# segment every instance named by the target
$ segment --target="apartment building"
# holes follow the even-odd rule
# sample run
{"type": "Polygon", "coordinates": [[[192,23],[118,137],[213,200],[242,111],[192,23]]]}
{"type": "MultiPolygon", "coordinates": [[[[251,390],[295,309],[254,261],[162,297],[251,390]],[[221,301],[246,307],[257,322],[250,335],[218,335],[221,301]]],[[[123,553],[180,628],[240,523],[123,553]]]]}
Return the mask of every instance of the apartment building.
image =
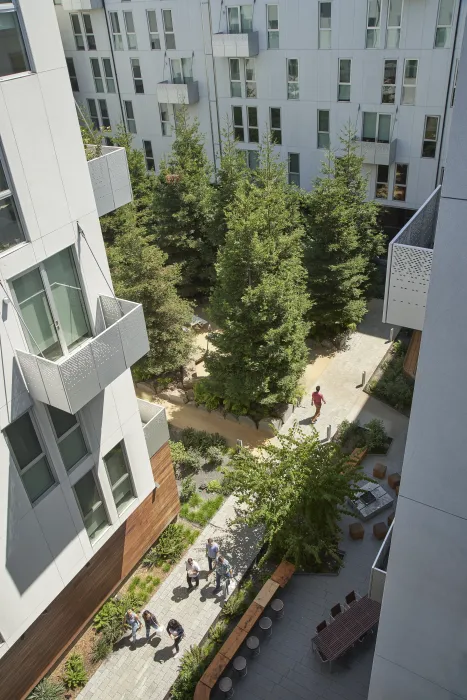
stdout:
{"type": "Polygon", "coordinates": [[[174,135],[174,109],[185,103],[191,115],[199,119],[211,159],[219,153],[222,128],[229,119],[250,166],[255,167],[258,144],[266,128],[272,130],[281,159],[288,164],[289,180],[308,189],[319,172],[325,148],[339,149],[339,134],[348,121],[354,126],[369,182],[368,197],[387,207],[387,225],[400,228],[442,180],[445,134],[449,130],[460,43],[466,10],[465,0],[290,0],[237,2],[229,0],[54,0],[75,98],[87,108],[95,125],[113,131],[120,121],[134,134],[134,144],[145,151],[148,168],[155,168],[160,158],[169,151],[174,135]]]}
{"type": "Polygon", "coordinates": [[[112,148],[87,161],[81,138],[68,71],[52,1],[46,0],[0,2],[0,352],[0,700],[21,700],[60,656],[96,611],[134,566],[164,528],[177,514],[179,505],[168,445],[168,430],[163,409],[135,398],[130,368],[149,348],[141,305],[114,297],[98,215],[132,200],[125,150],[112,148]]]}

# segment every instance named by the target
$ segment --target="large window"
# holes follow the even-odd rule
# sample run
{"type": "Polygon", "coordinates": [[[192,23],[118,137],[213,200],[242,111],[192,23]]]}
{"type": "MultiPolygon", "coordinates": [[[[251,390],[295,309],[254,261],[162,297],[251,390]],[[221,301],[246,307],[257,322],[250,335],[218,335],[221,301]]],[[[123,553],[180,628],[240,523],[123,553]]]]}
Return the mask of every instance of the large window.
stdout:
{"type": "Polygon", "coordinates": [[[440,48],[450,46],[455,0],[439,0],[438,17],[435,38],[435,47],[440,48]]]}
{"type": "Polygon", "coordinates": [[[96,93],[104,93],[104,82],[102,76],[100,65],[98,58],[92,58],[90,59],[95,88],[96,93]]]}
{"type": "Polygon", "coordinates": [[[256,70],[255,62],[255,58],[246,58],[245,61],[245,90],[246,98],[257,98],[256,70]]]}
{"type": "Polygon", "coordinates": [[[317,123],[317,144],[318,148],[326,149],[330,147],[330,134],[329,117],[330,113],[329,110],[318,110],[317,123]]]}
{"type": "Polygon", "coordinates": [[[147,10],[147,18],[151,50],[160,50],[161,48],[160,39],[158,29],[156,14],[155,10],[147,10]]]}
{"type": "Polygon", "coordinates": [[[380,199],[388,199],[388,193],[389,171],[389,166],[385,165],[377,165],[376,182],[375,198],[380,199]]]}
{"type": "Polygon", "coordinates": [[[87,446],[79,423],[75,415],[70,414],[49,405],[48,410],[61,456],[66,469],[70,470],[85,458],[88,454],[87,446]]]}
{"type": "Polygon", "coordinates": [[[24,236],[18,218],[15,202],[6,178],[6,176],[2,165],[0,161],[0,252],[5,250],[24,241],[24,236]]]}
{"type": "Polygon", "coordinates": [[[297,58],[287,59],[287,99],[292,100],[299,100],[299,62],[297,58]]]}
{"type": "Polygon", "coordinates": [[[73,59],[67,56],[66,60],[68,71],[73,92],[79,92],[79,86],[73,59]]]}
{"type": "Polygon", "coordinates": [[[267,49],[279,49],[279,12],[277,4],[266,5],[267,15],[267,32],[268,40],[267,49]]]}
{"type": "Polygon", "coordinates": [[[133,106],[131,101],[124,101],[125,114],[126,118],[127,128],[129,132],[135,134],[137,133],[136,128],[136,123],[134,115],[133,106]]]}
{"type": "Polygon", "coordinates": [[[126,35],[128,47],[129,50],[137,50],[137,40],[134,23],[133,17],[133,13],[130,11],[123,12],[125,25],[126,35]]]}
{"type": "Polygon", "coordinates": [[[74,13],[70,15],[71,22],[74,36],[76,49],[79,51],[84,51],[85,47],[84,38],[79,15],[74,13]]]}
{"type": "Polygon", "coordinates": [[[237,58],[230,58],[229,61],[230,89],[231,97],[242,97],[242,88],[240,72],[240,60],[237,58]]]}
{"type": "Polygon", "coordinates": [[[89,114],[94,127],[97,130],[111,130],[111,125],[107,106],[106,99],[101,99],[97,100],[99,110],[96,105],[96,100],[93,98],[88,98],[87,102],[89,114]]]}
{"type": "Polygon", "coordinates": [[[425,119],[424,131],[422,149],[422,157],[427,158],[435,158],[437,142],[438,138],[439,116],[426,116],[425,119]]]}
{"type": "Polygon", "coordinates": [[[403,0],[389,0],[388,8],[387,27],[386,44],[387,48],[395,49],[399,48],[400,35],[403,9],[403,0]]]}
{"type": "Polygon", "coordinates": [[[370,142],[389,143],[390,139],[391,115],[389,114],[380,114],[373,112],[363,112],[363,127],[362,140],[366,142],[370,142]]]}
{"type": "Polygon", "coordinates": [[[29,71],[30,68],[16,12],[12,3],[2,3],[3,6],[0,12],[0,76],[4,76],[29,71]]]}
{"type": "Polygon", "coordinates": [[[418,59],[406,59],[404,65],[404,71],[402,93],[401,103],[405,105],[415,105],[418,64],[418,59]]]}
{"type": "Polygon", "coordinates": [[[103,65],[107,91],[109,93],[116,93],[115,80],[113,74],[112,66],[110,58],[103,58],[102,61],[103,65]]]}
{"type": "Polygon", "coordinates": [[[55,482],[42,442],[31,415],[27,412],[8,426],[4,430],[12,456],[17,467],[25,489],[32,503],[33,503],[52,487],[55,482]]]}
{"type": "Polygon", "coordinates": [[[382,97],[381,99],[382,103],[395,104],[396,76],[397,78],[397,60],[393,59],[384,61],[384,70],[382,90],[382,97]]]}
{"type": "Polygon", "coordinates": [[[170,120],[169,105],[165,103],[159,103],[159,108],[161,124],[162,136],[172,136],[172,125],[170,120]]]}
{"type": "Polygon", "coordinates": [[[147,170],[155,171],[155,163],[151,141],[143,140],[143,147],[144,151],[147,170]]]}
{"type": "Polygon", "coordinates": [[[90,329],[81,286],[75,266],[71,249],[68,248],[47,259],[37,267],[13,281],[13,287],[23,320],[25,334],[31,353],[42,354],[46,359],[55,360],[68,353],[90,336],[90,329]]]}
{"type": "Polygon", "coordinates": [[[282,144],[281,114],[281,108],[270,108],[270,122],[271,136],[272,142],[278,145],[282,144]]]}
{"type": "Polygon", "coordinates": [[[135,496],[122,441],[112,449],[103,459],[106,466],[117,511],[120,514],[135,496]]]}
{"type": "Polygon", "coordinates": [[[92,25],[91,16],[90,14],[83,14],[82,17],[85,31],[87,46],[88,50],[96,50],[96,43],[92,25]]]}
{"type": "Polygon", "coordinates": [[[87,101],[89,115],[93,124],[94,129],[98,131],[100,130],[100,126],[98,113],[96,104],[96,100],[93,98],[88,98],[87,101]]]}
{"type": "Polygon", "coordinates": [[[192,57],[189,58],[175,59],[170,60],[172,78],[173,83],[178,84],[187,84],[193,82],[192,57]]]}
{"type": "Polygon", "coordinates": [[[300,187],[300,157],[299,153],[288,153],[288,180],[289,184],[294,184],[300,187]]]}
{"type": "Polygon", "coordinates": [[[245,141],[244,134],[243,114],[241,106],[232,106],[233,127],[234,131],[234,135],[235,139],[241,142],[245,141]]]}
{"type": "Polygon", "coordinates": [[[408,176],[408,164],[396,164],[395,169],[395,178],[393,194],[393,199],[399,201],[406,201],[407,182],[408,176]]]}
{"type": "Polygon", "coordinates": [[[165,45],[167,50],[176,48],[175,36],[174,31],[172,17],[172,12],[170,9],[162,10],[163,25],[164,31],[165,45]]]}
{"type": "Polygon", "coordinates": [[[99,489],[97,485],[93,470],[91,470],[75,484],[74,490],[84,523],[86,530],[91,542],[97,539],[109,525],[108,517],[102,499],[99,489]]]}
{"type": "Polygon", "coordinates": [[[366,44],[366,48],[378,48],[380,41],[381,8],[381,0],[368,0],[367,21],[366,44]]]}
{"type": "Polygon", "coordinates": [[[118,12],[110,12],[109,14],[112,33],[114,49],[117,50],[123,50],[123,40],[120,27],[120,23],[119,19],[118,12]]]}
{"type": "Polygon", "coordinates": [[[319,2],[319,49],[331,49],[331,12],[332,2],[319,2]]]}
{"type": "Polygon", "coordinates": [[[130,61],[133,77],[135,92],[137,94],[144,94],[144,88],[141,71],[139,59],[135,58],[130,58],[130,61]]]}
{"type": "Polygon", "coordinates": [[[253,4],[247,5],[227,7],[228,19],[228,32],[231,34],[248,33],[253,31],[253,4]]]}
{"type": "Polygon", "coordinates": [[[259,135],[258,116],[257,107],[253,107],[247,106],[247,116],[248,138],[249,143],[259,143],[259,135]]]}
{"type": "Polygon", "coordinates": [[[351,93],[351,59],[339,59],[339,71],[338,94],[338,101],[344,101],[349,102],[351,93]]]}
{"type": "Polygon", "coordinates": [[[107,103],[105,99],[99,99],[98,102],[102,129],[107,130],[111,130],[111,124],[107,106],[107,103]]]}

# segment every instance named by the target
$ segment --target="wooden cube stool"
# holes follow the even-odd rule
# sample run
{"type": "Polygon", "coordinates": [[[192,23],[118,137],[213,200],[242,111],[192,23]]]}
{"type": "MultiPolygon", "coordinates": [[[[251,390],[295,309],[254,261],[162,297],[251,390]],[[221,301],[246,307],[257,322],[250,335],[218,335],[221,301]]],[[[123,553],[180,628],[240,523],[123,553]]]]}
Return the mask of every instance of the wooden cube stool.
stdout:
{"type": "Polygon", "coordinates": [[[388,531],[388,527],[386,523],[382,521],[373,525],[373,533],[374,537],[378,540],[383,540],[386,535],[388,531]]]}
{"type": "Polygon", "coordinates": [[[394,520],[395,514],[393,511],[388,517],[387,520],[388,526],[389,528],[393,521],[394,520]]]}
{"type": "Polygon", "coordinates": [[[359,540],[364,538],[364,530],[363,526],[361,522],[354,522],[349,525],[349,534],[351,539],[354,540],[359,540]]]}
{"type": "Polygon", "coordinates": [[[373,476],[376,478],[380,479],[384,479],[386,475],[387,467],[387,466],[381,463],[377,463],[374,465],[373,472],[373,476]]]}
{"type": "Polygon", "coordinates": [[[393,473],[388,476],[388,485],[393,489],[400,485],[401,477],[400,473],[393,473]]]}

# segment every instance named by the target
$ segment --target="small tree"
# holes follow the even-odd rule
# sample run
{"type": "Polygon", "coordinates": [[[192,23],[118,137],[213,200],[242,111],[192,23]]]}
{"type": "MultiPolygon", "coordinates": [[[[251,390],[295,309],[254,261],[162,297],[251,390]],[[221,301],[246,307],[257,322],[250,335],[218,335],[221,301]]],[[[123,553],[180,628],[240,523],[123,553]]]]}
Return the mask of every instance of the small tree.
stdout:
{"type": "Polygon", "coordinates": [[[212,334],[212,343],[218,350],[207,357],[206,365],[210,374],[209,385],[214,394],[223,398],[229,408],[235,412],[242,412],[253,403],[271,406],[278,402],[291,401],[296,397],[297,386],[306,364],[307,352],[305,342],[308,326],[304,319],[308,306],[305,288],[305,273],[301,260],[301,229],[297,207],[290,196],[284,169],[274,156],[269,135],[260,149],[259,165],[254,181],[244,179],[239,183],[233,202],[226,210],[227,230],[225,244],[218,257],[216,285],[211,300],[211,316],[223,331],[212,334]]]}
{"type": "Polygon", "coordinates": [[[307,436],[299,428],[293,428],[286,434],[277,436],[277,444],[269,443],[264,446],[259,455],[244,449],[236,456],[225,470],[224,486],[228,486],[245,507],[237,520],[251,526],[264,525],[269,554],[286,558],[299,567],[306,568],[321,561],[329,556],[337,558],[337,546],[341,532],[339,524],[342,513],[346,511],[347,498],[354,499],[359,489],[358,482],[363,476],[362,467],[348,465],[348,458],[335,442],[322,444],[316,431],[307,436]]]}
{"type": "Polygon", "coordinates": [[[327,154],[327,161],[322,168],[323,176],[316,180],[313,189],[307,196],[306,253],[306,263],[308,270],[308,290],[313,304],[308,315],[318,337],[335,337],[356,327],[366,312],[366,293],[374,264],[374,257],[382,250],[382,237],[378,223],[378,204],[365,201],[367,190],[367,181],[361,171],[363,160],[357,155],[353,132],[349,126],[340,138],[343,155],[339,158],[329,150],[327,154]]]}
{"type": "Polygon", "coordinates": [[[215,213],[214,192],[211,182],[212,169],[204,149],[204,139],[200,132],[197,120],[190,122],[185,108],[177,112],[176,135],[171,154],[160,162],[160,172],[156,179],[154,207],[157,218],[157,239],[160,246],[169,255],[169,262],[181,263],[183,283],[190,294],[205,293],[209,290],[214,278],[214,267],[216,248],[211,239],[215,213]]]}

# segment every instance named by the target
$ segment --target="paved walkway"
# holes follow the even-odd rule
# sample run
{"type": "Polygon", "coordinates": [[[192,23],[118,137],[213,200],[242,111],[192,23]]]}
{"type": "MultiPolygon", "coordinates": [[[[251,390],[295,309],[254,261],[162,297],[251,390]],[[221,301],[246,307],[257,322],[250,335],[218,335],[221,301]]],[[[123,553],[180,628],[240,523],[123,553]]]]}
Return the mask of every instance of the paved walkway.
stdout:
{"type": "Polygon", "coordinates": [[[255,557],[259,547],[261,531],[239,526],[229,526],[229,522],[235,515],[235,498],[229,497],[208,526],[203,530],[185,558],[175,568],[162,584],[148,603],[147,608],[154,612],[164,627],[172,617],[178,619],[184,627],[186,635],[180,646],[181,651],[177,658],[173,656],[171,641],[165,631],[161,640],[154,638],[149,644],[145,640],[144,626],[140,632],[135,650],[129,646],[128,639],[103,663],[78,696],[79,700],[131,700],[138,698],[149,700],[164,700],[178,674],[179,663],[185,649],[194,644],[199,643],[218,615],[223,602],[223,597],[212,595],[214,584],[212,576],[208,584],[206,571],[202,572],[199,589],[187,590],[185,562],[189,555],[198,562],[202,568],[206,566],[205,543],[208,537],[213,537],[219,544],[222,551],[233,566],[236,578],[240,579],[255,557]]]}

